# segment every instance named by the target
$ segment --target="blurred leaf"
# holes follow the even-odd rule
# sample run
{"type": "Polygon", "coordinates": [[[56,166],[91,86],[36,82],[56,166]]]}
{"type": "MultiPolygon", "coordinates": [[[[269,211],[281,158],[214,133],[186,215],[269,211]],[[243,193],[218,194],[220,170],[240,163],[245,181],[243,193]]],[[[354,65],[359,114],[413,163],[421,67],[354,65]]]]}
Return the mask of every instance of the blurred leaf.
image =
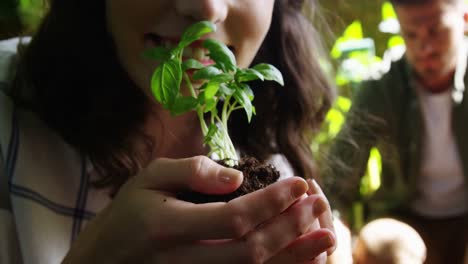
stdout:
{"type": "Polygon", "coordinates": [[[356,20],[347,27],[344,33],[344,38],[345,36],[346,40],[355,39],[362,39],[363,37],[362,23],[358,20],[356,20]]]}
{"type": "Polygon", "coordinates": [[[341,128],[345,120],[343,113],[340,112],[335,109],[331,109],[327,114],[326,119],[329,123],[329,128],[328,133],[331,138],[333,138],[337,135],[341,128]]]}
{"type": "Polygon", "coordinates": [[[204,67],[204,65],[198,61],[194,59],[188,59],[183,62],[183,70],[185,71],[189,69],[200,69],[204,67]]]}
{"type": "Polygon", "coordinates": [[[231,74],[223,73],[222,73],[215,76],[210,80],[211,82],[226,83],[233,80],[234,78],[231,74]]]}
{"type": "Polygon", "coordinates": [[[361,197],[368,197],[381,187],[381,182],[382,160],[379,150],[375,146],[370,150],[366,173],[361,180],[360,191],[361,197]]]}
{"type": "Polygon", "coordinates": [[[339,109],[345,112],[348,112],[351,106],[351,100],[348,98],[341,96],[339,96],[336,101],[335,104],[339,109]]]}
{"type": "Polygon", "coordinates": [[[234,94],[235,90],[236,89],[232,88],[224,83],[220,85],[220,91],[222,95],[224,95],[228,96],[234,94]]]}
{"type": "Polygon", "coordinates": [[[341,57],[342,53],[342,51],[338,48],[340,43],[342,43],[346,40],[342,37],[339,37],[335,43],[330,53],[330,54],[333,59],[339,59],[341,57]]]}
{"type": "Polygon", "coordinates": [[[330,55],[331,53],[332,58],[337,59],[341,57],[342,53],[342,52],[339,47],[344,43],[351,40],[355,40],[362,39],[363,37],[362,23],[358,20],[355,20],[345,29],[343,35],[337,39],[332,49],[330,55]]]}
{"type": "Polygon", "coordinates": [[[208,66],[199,70],[194,74],[192,78],[195,80],[209,80],[222,73],[222,71],[217,68],[213,66],[208,66]]]}
{"type": "Polygon", "coordinates": [[[384,21],[390,19],[396,19],[397,17],[397,16],[394,9],[392,4],[389,2],[387,1],[383,3],[382,8],[382,18],[384,21]]]}
{"type": "Polygon", "coordinates": [[[165,47],[160,46],[152,48],[146,50],[143,52],[143,56],[146,58],[155,60],[160,61],[160,62],[165,61],[171,58],[170,49],[169,49],[165,47]]]}
{"type": "Polygon", "coordinates": [[[404,39],[401,36],[397,35],[396,36],[392,36],[388,41],[388,48],[391,48],[402,45],[405,45],[404,39]]]}
{"type": "Polygon", "coordinates": [[[39,24],[47,9],[47,1],[41,0],[19,0],[19,11],[21,19],[27,31],[31,30],[35,30],[39,24]]]}
{"type": "Polygon", "coordinates": [[[220,86],[219,83],[211,81],[205,86],[204,95],[204,97],[206,101],[213,99],[216,94],[218,91],[220,86]]]}

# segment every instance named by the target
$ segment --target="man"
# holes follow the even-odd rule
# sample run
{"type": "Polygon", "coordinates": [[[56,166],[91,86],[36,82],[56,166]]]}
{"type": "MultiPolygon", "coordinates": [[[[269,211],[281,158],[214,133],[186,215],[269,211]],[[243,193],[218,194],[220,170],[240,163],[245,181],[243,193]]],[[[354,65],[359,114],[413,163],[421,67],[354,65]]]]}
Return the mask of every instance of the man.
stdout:
{"type": "Polygon", "coordinates": [[[353,201],[360,199],[359,194],[360,178],[364,175],[370,149],[377,146],[382,156],[381,187],[369,198],[364,199],[366,216],[371,219],[390,215],[409,224],[419,232],[427,247],[427,263],[462,263],[467,242],[468,182],[468,96],[465,87],[468,83],[467,68],[467,50],[464,35],[468,19],[468,14],[465,10],[463,0],[392,0],[407,48],[404,58],[392,64],[390,71],[380,79],[364,83],[355,96],[347,121],[332,147],[330,160],[338,162],[324,171],[331,189],[329,193],[334,204],[343,213],[349,212],[353,201]]]}

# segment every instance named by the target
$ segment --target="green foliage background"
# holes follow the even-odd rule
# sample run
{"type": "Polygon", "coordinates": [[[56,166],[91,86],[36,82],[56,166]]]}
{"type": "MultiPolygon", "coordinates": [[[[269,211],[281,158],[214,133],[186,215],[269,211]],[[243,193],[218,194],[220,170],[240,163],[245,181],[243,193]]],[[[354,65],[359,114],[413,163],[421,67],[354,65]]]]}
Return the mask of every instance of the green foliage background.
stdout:
{"type": "Polygon", "coordinates": [[[24,35],[34,31],[47,8],[47,0],[0,0],[0,39],[4,39],[20,35],[24,35]]]}
{"type": "Polygon", "coordinates": [[[377,26],[382,20],[382,14],[381,10],[384,0],[321,0],[320,4],[335,36],[340,36],[348,25],[350,25],[353,21],[358,20],[362,21],[362,25],[364,36],[374,39],[376,46],[376,54],[381,56],[387,47],[387,43],[391,35],[380,32],[377,26]]]}
{"type": "MultiPolygon", "coordinates": [[[[383,0],[318,0],[322,10],[316,10],[328,23],[334,37],[330,44],[330,57],[336,72],[334,76],[341,96],[337,100],[334,107],[330,110],[320,132],[316,135],[316,139],[311,147],[314,153],[314,157],[320,166],[326,166],[326,161],[323,154],[327,152],[328,147],[340,130],[342,125],[345,121],[345,116],[352,103],[351,96],[359,83],[369,77],[368,71],[378,66],[384,53],[392,46],[402,44],[402,39],[398,35],[380,32],[378,25],[384,20],[394,16],[388,3],[383,0]],[[348,46],[355,47],[355,43],[362,48],[353,49],[348,46]],[[352,67],[345,68],[346,63],[351,63],[352,67]],[[370,49],[366,44],[372,44],[370,49]]],[[[47,0],[0,0],[0,40],[20,35],[26,35],[34,31],[47,8],[47,0]]],[[[380,178],[381,164],[380,155],[377,149],[371,149],[368,170],[361,183],[361,195],[363,200],[371,195],[380,185],[380,178]]],[[[355,216],[353,225],[357,230],[362,224],[362,204],[357,202],[353,211],[355,216]]],[[[318,29],[325,35],[330,36],[329,32],[318,29]]]]}

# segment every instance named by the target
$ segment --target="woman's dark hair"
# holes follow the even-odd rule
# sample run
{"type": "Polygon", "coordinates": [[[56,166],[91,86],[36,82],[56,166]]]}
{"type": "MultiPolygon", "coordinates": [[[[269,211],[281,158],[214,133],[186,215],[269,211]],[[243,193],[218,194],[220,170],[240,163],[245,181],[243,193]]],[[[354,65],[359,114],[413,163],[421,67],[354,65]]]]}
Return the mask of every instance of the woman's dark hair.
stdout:
{"type": "Polygon", "coordinates": [[[246,119],[242,113],[236,113],[230,125],[235,142],[246,153],[261,159],[265,159],[271,154],[277,152],[284,154],[293,167],[296,174],[308,178],[316,176],[313,159],[310,147],[313,136],[318,129],[331,105],[335,91],[319,65],[319,58],[326,58],[321,54],[322,48],[319,35],[312,25],[311,21],[318,8],[316,1],[302,0],[284,0],[276,1],[271,28],[253,64],[263,62],[271,63],[279,68],[285,79],[285,87],[281,87],[275,83],[255,83],[253,87],[256,98],[254,102],[257,109],[257,114],[250,125],[240,119],[246,119]]]}
{"type": "MultiPolygon", "coordinates": [[[[114,45],[106,28],[105,1],[77,0],[51,0],[48,13],[23,55],[14,82],[13,97],[17,103],[36,112],[43,121],[91,161],[101,178],[95,184],[99,187],[114,187],[115,191],[129,178],[148,163],[154,142],[141,131],[149,112],[150,104],[146,96],[129,77],[118,61],[114,45]]],[[[284,76],[286,87],[280,87],[272,83],[254,83],[255,102],[258,116],[249,125],[241,113],[234,116],[230,123],[232,138],[243,153],[254,156],[262,160],[277,152],[285,154],[298,175],[313,177],[314,165],[310,149],[311,137],[320,124],[331,103],[334,91],[319,66],[316,39],[318,35],[302,11],[307,7],[312,8],[313,0],[277,0],[275,4],[272,26],[255,60],[270,63],[278,67],[284,76]]]]}

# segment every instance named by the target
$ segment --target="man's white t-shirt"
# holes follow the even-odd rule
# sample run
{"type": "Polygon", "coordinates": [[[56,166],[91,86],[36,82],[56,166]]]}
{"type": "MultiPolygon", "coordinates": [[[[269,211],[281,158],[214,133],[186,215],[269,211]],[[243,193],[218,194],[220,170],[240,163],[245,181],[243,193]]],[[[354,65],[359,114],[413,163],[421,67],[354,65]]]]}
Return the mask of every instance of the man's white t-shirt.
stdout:
{"type": "Polygon", "coordinates": [[[418,193],[418,197],[411,205],[413,210],[421,215],[434,218],[444,218],[454,216],[458,216],[468,211],[468,196],[466,182],[456,141],[453,132],[452,120],[453,102],[451,88],[444,92],[435,94],[418,87],[417,90],[424,125],[423,129],[424,133],[422,139],[423,145],[421,161],[420,174],[417,183],[418,193]]]}

